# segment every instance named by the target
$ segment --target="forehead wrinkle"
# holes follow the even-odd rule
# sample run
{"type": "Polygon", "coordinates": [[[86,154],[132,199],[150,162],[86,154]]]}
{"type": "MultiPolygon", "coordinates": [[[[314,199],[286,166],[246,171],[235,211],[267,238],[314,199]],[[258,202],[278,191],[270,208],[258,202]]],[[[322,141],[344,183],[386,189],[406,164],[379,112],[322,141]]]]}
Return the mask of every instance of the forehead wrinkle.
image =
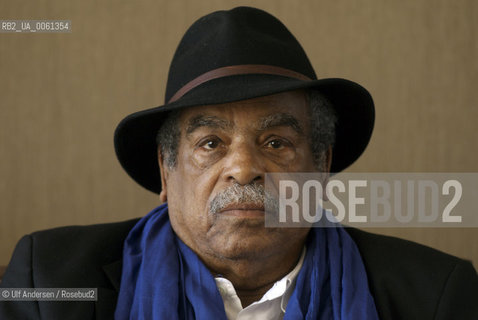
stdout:
{"type": "Polygon", "coordinates": [[[190,119],[187,124],[186,131],[187,136],[196,130],[201,127],[206,127],[216,129],[221,129],[225,130],[230,129],[235,125],[233,123],[225,119],[214,116],[199,115],[190,119]]]}
{"type": "Polygon", "coordinates": [[[299,134],[302,135],[304,134],[304,129],[300,124],[296,117],[288,113],[275,113],[277,114],[272,114],[262,118],[258,120],[257,125],[259,131],[264,131],[271,128],[277,127],[281,127],[283,126],[291,128],[299,134]]]}

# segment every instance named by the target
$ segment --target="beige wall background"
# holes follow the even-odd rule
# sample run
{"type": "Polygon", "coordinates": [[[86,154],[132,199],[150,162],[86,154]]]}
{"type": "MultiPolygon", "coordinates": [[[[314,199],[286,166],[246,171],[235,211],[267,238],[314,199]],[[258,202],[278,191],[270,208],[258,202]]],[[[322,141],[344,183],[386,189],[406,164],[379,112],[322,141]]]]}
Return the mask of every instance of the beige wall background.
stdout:
{"type": "MultiPolygon", "coordinates": [[[[228,9],[238,5],[252,5],[267,10],[281,19],[302,43],[320,77],[343,77],[359,82],[371,91],[376,104],[376,127],[370,144],[363,157],[348,171],[371,172],[478,172],[478,61],[478,2],[471,0],[359,0],[325,1],[315,0],[221,1],[217,0],[187,1],[128,1],[124,0],[82,1],[42,0],[28,2],[0,0],[0,19],[64,19],[72,21],[73,32],[68,34],[0,34],[0,264],[7,264],[16,242],[23,234],[56,226],[117,221],[144,215],[159,203],[158,197],[136,185],[122,170],[115,157],[112,142],[114,128],[124,116],[137,110],[162,104],[168,68],[178,42],[189,25],[200,16],[219,9],[228,9]]],[[[474,261],[478,267],[478,229],[389,229],[377,231],[410,239],[474,261]]]]}

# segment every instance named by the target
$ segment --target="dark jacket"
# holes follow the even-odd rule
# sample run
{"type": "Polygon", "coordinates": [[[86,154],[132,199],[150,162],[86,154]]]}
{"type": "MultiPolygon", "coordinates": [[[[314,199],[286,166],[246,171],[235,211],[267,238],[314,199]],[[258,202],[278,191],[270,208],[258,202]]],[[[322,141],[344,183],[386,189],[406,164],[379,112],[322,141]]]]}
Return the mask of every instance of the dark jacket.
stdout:
{"type": "MultiPolygon", "coordinates": [[[[138,219],[123,222],[88,226],[72,226],[37,232],[23,237],[18,243],[1,285],[5,288],[15,287],[62,288],[98,288],[98,301],[94,302],[39,302],[35,301],[23,302],[0,302],[0,319],[113,319],[121,276],[123,241],[138,219]]],[[[371,290],[381,319],[419,320],[434,319],[478,319],[478,276],[471,263],[415,243],[395,238],[373,234],[350,228],[347,230],[357,244],[365,265],[371,290]]]]}

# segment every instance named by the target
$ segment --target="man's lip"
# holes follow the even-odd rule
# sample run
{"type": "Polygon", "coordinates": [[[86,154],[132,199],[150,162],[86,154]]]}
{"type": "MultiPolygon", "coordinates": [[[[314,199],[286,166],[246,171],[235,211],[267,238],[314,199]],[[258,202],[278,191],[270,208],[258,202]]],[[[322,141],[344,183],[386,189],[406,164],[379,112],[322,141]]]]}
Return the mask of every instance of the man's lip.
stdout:
{"type": "Polygon", "coordinates": [[[230,206],[225,208],[218,213],[225,215],[229,215],[245,217],[262,217],[264,216],[264,212],[265,210],[263,206],[253,205],[233,205],[235,206],[230,206]]]}
{"type": "Polygon", "coordinates": [[[221,212],[235,210],[246,210],[244,211],[255,210],[264,211],[264,207],[263,205],[249,204],[239,204],[241,205],[234,204],[236,205],[232,205],[228,206],[221,210],[221,212]]]}

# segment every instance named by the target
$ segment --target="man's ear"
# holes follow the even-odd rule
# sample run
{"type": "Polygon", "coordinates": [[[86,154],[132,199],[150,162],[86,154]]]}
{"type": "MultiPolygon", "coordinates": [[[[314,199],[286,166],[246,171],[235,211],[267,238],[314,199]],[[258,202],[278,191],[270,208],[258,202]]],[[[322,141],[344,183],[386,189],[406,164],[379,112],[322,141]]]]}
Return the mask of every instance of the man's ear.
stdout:
{"type": "Polygon", "coordinates": [[[166,182],[168,173],[164,165],[164,159],[162,154],[161,153],[160,149],[159,147],[157,152],[158,158],[158,163],[160,172],[161,182],[161,191],[159,195],[160,200],[162,203],[167,202],[167,184],[166,182]]]}
{"type": "Polygon", "coordinates": [[[324,166],[324,170],[323,174],[325,175],[322,182],[323,187],[323,194],[322,196],[324,201],[328,201],[328,199],[325,186],[327,185],[330,175],[331,166],[332,162],[332,146],[329,146],[326,152],[325,157],[324,166]]]}
{"type": "Polygon", "coordinates": [[[332,161],[332,146],[329,145],[328,150],[326,152],[326,160],[325,162],[326,166],[326,170],[329,174],[330,173],[332,161]]]}

